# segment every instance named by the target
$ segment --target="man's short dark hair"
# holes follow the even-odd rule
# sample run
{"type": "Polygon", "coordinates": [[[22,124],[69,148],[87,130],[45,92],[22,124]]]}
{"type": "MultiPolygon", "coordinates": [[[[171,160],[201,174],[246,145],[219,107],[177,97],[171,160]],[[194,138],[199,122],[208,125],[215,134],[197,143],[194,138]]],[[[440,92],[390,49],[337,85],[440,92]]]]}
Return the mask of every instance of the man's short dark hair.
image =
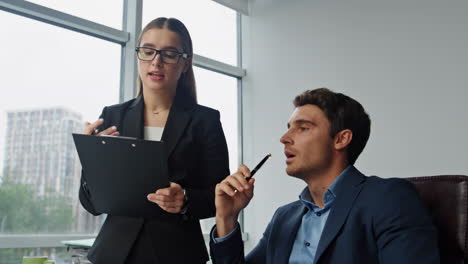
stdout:
{"type": "Polygon", "coordinates": [[[333,138],[339,132],[345,129],[349,129],[354,133],[351,141],[347,148],[347,157],[349,164],[354,164],[360,154],[364,148],[370,136],[370,126],[371,122],[369,116],[360,103],[346,95],[340,93],[336,93],[326,88],[318,88],[320,89],[308,90],[295,97],[293,102],[295,107],[298,107],[309,104],[319,107],[325,114],[330,123],[330,136],[333,138]]]}

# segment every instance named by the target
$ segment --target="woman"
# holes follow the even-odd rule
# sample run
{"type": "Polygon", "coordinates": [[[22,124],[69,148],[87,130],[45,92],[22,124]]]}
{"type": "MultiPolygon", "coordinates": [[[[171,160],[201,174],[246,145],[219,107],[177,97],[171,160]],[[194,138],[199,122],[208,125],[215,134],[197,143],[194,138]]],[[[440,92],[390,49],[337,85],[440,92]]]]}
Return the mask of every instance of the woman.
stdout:
{"type": "MultiPolygon", "coordinates": [[[[87,123],[85,134],[125,136],[164,141],[167,151],[170,186],[147,195],[148,200],[154,203],[156,217],[149,219],[108,215],[87,257],[94,263],[165,263],[206,263],[208,256],[199,223],[199,219],[215,216],[214,193],[215,185],[229,174],[227,145],[217,111],[197,104],[192,61],[193,52],[191,38],[186,28],[179,20],[172,18],[157,18],[149,23],[143,30],[139,38],[136,50],[138,59],[139,89],[137,98],[121,104],[105,107],[99,120],[93,123],[87,123]]],[[[93,201],[86,189],[86,173],[81,178],[80,200],[84,208],[94,215],[101,214],[93,209],[93,201]]]]}

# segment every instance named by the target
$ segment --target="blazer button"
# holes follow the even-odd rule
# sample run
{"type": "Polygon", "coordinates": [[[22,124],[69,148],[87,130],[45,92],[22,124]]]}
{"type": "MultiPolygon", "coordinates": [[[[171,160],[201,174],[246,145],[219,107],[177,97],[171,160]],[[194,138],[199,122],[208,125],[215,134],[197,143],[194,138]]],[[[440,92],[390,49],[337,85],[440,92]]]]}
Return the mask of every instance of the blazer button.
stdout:
{"type": "Polygon", "coordinates": [[[310,246],[310,243],[309,242],[305,242],[305,246],[308,247],[310,246]]]}

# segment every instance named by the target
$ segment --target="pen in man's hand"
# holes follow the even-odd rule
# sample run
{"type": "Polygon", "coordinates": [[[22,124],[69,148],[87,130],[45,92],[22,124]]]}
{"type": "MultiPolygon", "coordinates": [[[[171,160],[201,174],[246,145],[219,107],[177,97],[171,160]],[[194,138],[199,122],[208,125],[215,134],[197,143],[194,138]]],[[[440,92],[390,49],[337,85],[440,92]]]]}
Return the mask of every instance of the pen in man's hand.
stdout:
{"type": "Polygon", "coordinates": [[[254,175],[262,166],[271,156],[271,153],[268,153],[260,162],[251,172],[251,176],[246,178],[245,178],[248,182],[254,175]]]}

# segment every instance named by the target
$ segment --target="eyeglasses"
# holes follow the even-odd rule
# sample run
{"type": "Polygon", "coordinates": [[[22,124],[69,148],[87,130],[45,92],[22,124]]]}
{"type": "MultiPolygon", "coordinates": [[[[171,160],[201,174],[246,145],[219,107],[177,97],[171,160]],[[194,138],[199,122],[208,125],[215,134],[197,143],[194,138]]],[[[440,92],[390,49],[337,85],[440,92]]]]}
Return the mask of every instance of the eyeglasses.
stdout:
{"type": "Polygon", "coordinates": [[[187,53],[183,53],[173,50],[158,50],[153,48],[145,47],[136,47],[135,51],[137,52],[137,56],[140,60],[145,61],[150,61],[154,60],[157,55],[160,54],[160,58],[162,63],[169,64],[174,64],[178,63],[181,57],[185,59],[189,58],[187,53]]]}

